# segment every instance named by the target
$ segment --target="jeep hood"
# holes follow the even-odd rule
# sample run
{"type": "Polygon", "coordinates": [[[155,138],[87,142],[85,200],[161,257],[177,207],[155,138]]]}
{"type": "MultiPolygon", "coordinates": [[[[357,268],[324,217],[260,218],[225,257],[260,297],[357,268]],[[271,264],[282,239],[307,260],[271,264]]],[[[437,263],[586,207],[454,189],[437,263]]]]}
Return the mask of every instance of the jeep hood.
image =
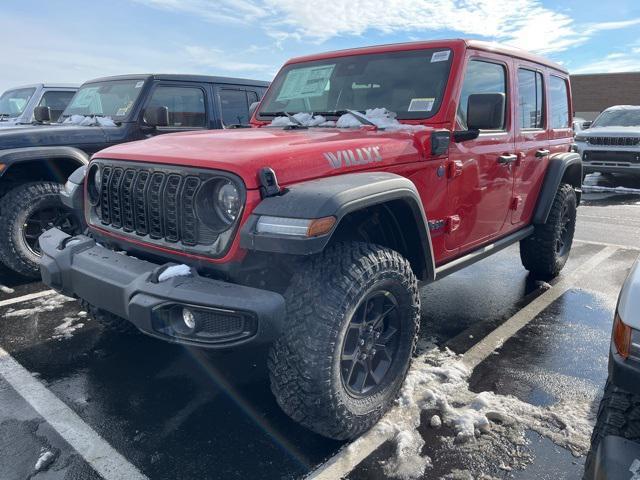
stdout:
{"type": "Polygon", "coordinates": [[[613,137],[628,136],[640,136],[640,126],[630,127],[614,126],[609,127],[595,127],[579,131],[579,134],[585,136],[609,136],[613,137]]]}
{"type": "MultiPolygon", "coordinates": [[[[99,127],[87,127],[59,125],[49,125],[41,126],[10,127],[0,128],[0,149],[10,149],[27,147],[48,146],[64,146],[68,145],[77,146],[81,145],[102,144],[108,141],[107,128],[99,127]]],[[[113,129],[119,127],[110,127],[113,129]]]]}
{"type": "Polygon", "coordinates": [[[339,129],[333,128],[317,128],[286,130],[278,128],[252,128],[162,135],[151,139],[111,147],[94,154],[96,158],[138,161],[225,170],[240,175],[248,189],[259,188],[258,171],[264,167],[271,167],[275,172],[281,185],[332,175],[370,169],[383,169],[394,164],[414,162],[424,158],[424,150],[433,129],[384,131],[367,128],[339,129]]]}

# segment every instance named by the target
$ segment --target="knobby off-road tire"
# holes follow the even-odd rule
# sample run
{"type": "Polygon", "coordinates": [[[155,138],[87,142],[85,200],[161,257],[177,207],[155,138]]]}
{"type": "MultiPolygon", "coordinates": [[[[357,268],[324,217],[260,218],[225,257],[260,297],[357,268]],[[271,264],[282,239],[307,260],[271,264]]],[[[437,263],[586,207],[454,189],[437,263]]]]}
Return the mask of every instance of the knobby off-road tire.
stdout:
{"type": "Polygon", "coordinates": [[[139,330],[130,322],[118,316],[94,306],[85,301],[80,301],[83,308],[88,314],[89,318],[94,320],[103,326],[106,330],[118,333],[120,334],[131,335],[139,333],[139,330]]]}
{"type": "Polygon", "coordinates": [[[619,436],[634,441],[640,441],[640,397],[607,382],[604,394],[600,404],[595,427],[591,439],[591,448],[587,456],[585,464],[585,477],[593,467],[598,447],[603,438],[609,435],[619,436]]]}
{"type": "Polygon", "coordinates": [[[520,254],[523,266],[538,278],[549,279],[557,276],[567,262],[571,248],[575,231],[577,207],[577,199],[573,187],[567,184],[562,184],[557,191],[549,216],[545,224],[536,225],[534,233],[520,242],[520,254]]]}
{"type": "Polygon", "coordinates": [[[19,185],[8,192],[0,201],[0,260],[9,268],[27,277],[34,278],[40,278],[39,261],[40,255],[38,249],[37,238],[42,231],[54,226],[58,227],[69,233],[79,233],[79,223],[76,218],[62,203],[59,197],[59,193],[64,186],[54,182],[31,182],[19,185]]]}
{"type": "Polygon", "coordinates": [[[372,244],[350,242],[336,244],[321,254],[306,260],[293,275],[291,284],[285,293],[287,316],[282,335],[272,346],[268,362],[272,391],[281,407],[291,418],[319,434],[339,440],[352,439],[372,427],[393,403],[405,379],[415,347],[420,319],[420,303],[417,281],[407,260],[395,251],[372,244]],[[372,375],[364,375],[364,369],[377,365],[372,375]],[[385,353],[393,351],[393,360],[388,360],[385,353]],[[373,347],[367,335],[374,335],[373,347]],[[348,357],[360,359],[355,364],[348,357]]]}

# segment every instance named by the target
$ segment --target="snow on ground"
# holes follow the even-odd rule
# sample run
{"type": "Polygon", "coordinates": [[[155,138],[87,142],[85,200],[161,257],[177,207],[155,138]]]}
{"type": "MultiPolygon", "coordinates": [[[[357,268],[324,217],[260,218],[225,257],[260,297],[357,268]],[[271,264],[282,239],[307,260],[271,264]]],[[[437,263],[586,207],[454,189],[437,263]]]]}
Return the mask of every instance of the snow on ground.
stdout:
{"type": "MultiPolygon", "coordinates": [[[[332,121],[327,121],[325,117],[304,112],[300,112],[292,115],[301,125],[309,127],[326,127],[349,128],[359,128],[365,125],[352,114],[350,112],[340,116],[336,122],[332,121]]],[[[411,131],[422,130],[427,128],[421,125],[417,125],[403,124],[396,119],[396,113],[391,112],[384,108],[375,108],[373,109],[367,109],[364,114],[356,112],[379,128],[386,130],[400,130],[411,131]]],[[[294,125],[297,123],[284,115],[273,119],[269,126],[278,127],[282,127],[294,125]]]]}
{"type": "Polygon", "coordinates": [[[65,303],[73,301],[75,299],[58,294],[52,294],[52,295],[41,297],[32,301],[30,308],[15,309],[11,308],[6,311],[2,316],[6,318],[26,316],[30,316],[45,311],[52,311],[58,309],[65,303]]]}
{"type": "Polygon", "coordinates": [[[586,193],[605,193],[628,194],[640,194],[640,189],[619,186],[617,187],[610,187],[594,185],[582,185],[582,191],[586,193]]]}
{"type": "Polygon", "coordinates": [[[84,316],[80,315],[82,313],[84,313],[86,317],[86,312],[80,312],[79,314],[80,318],[68,317],[63,318],[62,323],[54,328],[54,332],[52,336],[52,339],[62,340],[71,338],[76,330],[83,328],[85,324],[78,321],[84,316]]]}
{"type": "MultiPolygon", "coordinates": [[[[549,439],[559,446],[569,449],[576,456],[585,455],[589,448],[590,436],[595,417],[592,407],[594,403],[592,398],[562,400],[557,404],[546,407],[533,406],[512,396],[498,395],[492,392],[475,393],[469,390],[468,380],[471,373],[459,356],[448,350],[442,351],[432,344],[424,354],[416,359],[408,375],[399,400],[399,404],[374,427],[374,433],[385,434],[392,433],[396,446],[395,455],[383,465],[386,474],[404,480],[422,477],[431,464],[431,459],[420,454],[425,442],[417,430],[423,410],[435,411],[439,420],[431,419],[432,428],[441,429],[440,423],[453,432],[453,436],[443,434],[441,440],[445,449],[454,449],[470,457],[486,458],[490,451],[498,451],[503,462],[497,466],[506,471],[523,468],[533,459],[523,450],[527,443],[525,432],[531,430],[549,439]]],[[[483,473],[479,468],[474,474],[474,478],[479,478],[483,473]]],[[[490,459],[486,464],[487,469],[496,466],[490,459]]],[[[463,475],[450,478],[465,478],[463,475]]]]}
{"type": "Polygon", "coordinates": [[[191,269],[189,266],[182,264],[178,265],[173,265],[169,267],[162,271],[158,277],[158,281],[161,282],[171,279],[170,278],[182,276],[187,276],[191,274],[191,269]]]}
{"type": "Polygon", "coordinates": [[[44,448],[41,452],[39,457],[36,463],[34,468],[36,472],[39,472],[46,469],[52,464],[55,459],[55,453],[44,448]]]}
{"type": "Polygon", "coordinates": [[[16,291],[12,288],[0,284],[0,291],[2,291],[4,293],[10,294],[15,292],[16,291]]]}
{"type": "Polygon", "coordinates": [[[113,127],[116,126],[115,122],[110,117],[90,116],[76,115],[72,115],[64,120],[63,124],[68,125],[91,126],[113,127]]]}

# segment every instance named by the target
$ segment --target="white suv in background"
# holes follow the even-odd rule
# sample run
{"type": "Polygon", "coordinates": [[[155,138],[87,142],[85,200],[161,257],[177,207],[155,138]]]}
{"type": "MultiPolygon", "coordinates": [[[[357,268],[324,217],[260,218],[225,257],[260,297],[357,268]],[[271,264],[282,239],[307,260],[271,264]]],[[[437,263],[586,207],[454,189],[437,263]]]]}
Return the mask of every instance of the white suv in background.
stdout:
{"type": "Polygon", "coordinates": [[[575,139],[578,153],[582,156],[583,166],[583,175],[594,172],[627,173],[635,173],[640,174],[640,106],[614,106],[605,110],[595,119],[591,125],[576,134],[575,139]]]}
{"type": "Polygon", "coordinates": [[[44,84],[40,83],[13,88],[6,91],[0,96],[0,127],[11,127],[30,124],[35,121],[34,112],[36,107],[49,107],[52,121],[56,121],[78,89],[78,85],[62,84],[44,84]]]}

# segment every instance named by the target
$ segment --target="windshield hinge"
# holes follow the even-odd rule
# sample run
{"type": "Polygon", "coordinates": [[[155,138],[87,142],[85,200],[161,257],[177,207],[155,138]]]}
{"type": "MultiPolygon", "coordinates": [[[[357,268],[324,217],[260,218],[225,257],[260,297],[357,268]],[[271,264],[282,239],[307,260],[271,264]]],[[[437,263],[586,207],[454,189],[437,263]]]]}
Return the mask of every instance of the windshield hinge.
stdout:
{"type": "Polygon", "coordinates": [[[261,197],[263,198],[275,196],[279,195],[281,193],[281,189],[278,183],[276,175],[273,169],[269,167],[264,167],[259,170],[260,189],[261,197]]]}

